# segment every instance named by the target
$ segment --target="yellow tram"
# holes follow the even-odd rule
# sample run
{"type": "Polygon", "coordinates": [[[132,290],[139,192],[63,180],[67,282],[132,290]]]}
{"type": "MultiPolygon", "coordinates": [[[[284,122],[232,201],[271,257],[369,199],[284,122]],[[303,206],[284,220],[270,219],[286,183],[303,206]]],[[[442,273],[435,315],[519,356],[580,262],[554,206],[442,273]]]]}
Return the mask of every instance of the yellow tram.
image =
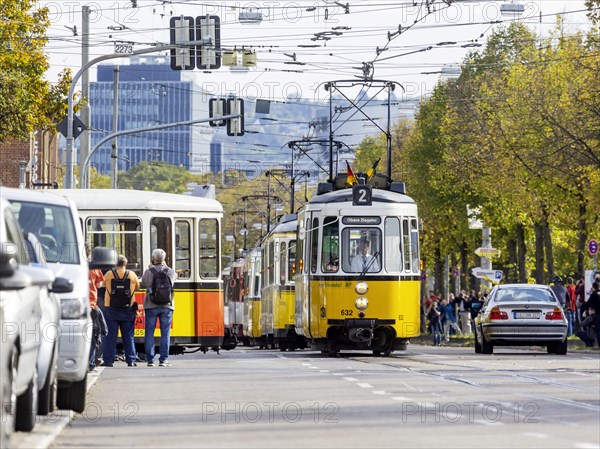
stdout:
{"type": "Polygon", "coordinates": [[[261,249],[259,247],[248,250],[243,269],[243,285],[245,285],[243,299],[243,332],[244,336],[242,342],[246,345],[258,345],[262,347],[266,346],[266,342],[263,336],[261,301],[261,249]]]}
{"type": "Polygon", "coordinates": [[[377,175],[372,182],[347,188],[346,175],[338,175],[334,183],[321,184],[317,193],[304,207],[298,216],[298,271],[295,276],[295,310],[296,332],[308,338],[314,348],[333,355],[344,349],[372,350],[374,354],[390,355],[394,350],[405,350],[409,339],[418,336],[420,331],[420,270],[418,216],[416,202],[404,193],[404,183],[384,182],[377,175]]]}
{"type": "Polygon", "coordinates": [[[295,309],[294,282],[293,278],[296,255],[296,244],[297,216],[293,214],[284,215],[271,232],[267,235],[262,243],[263,253],[263,284],[261,296],[261,302],[263,317],[263,335],[267,342],[267,346],[278,348],[283,351],[306,348],[306,339],[295,332],[295,309]]]}
{"type": "MultiPolygon", "coordinates": [[[[73,189],[59,191],[74,201],[78,210],[86,241],[94,246],[109,246],[128,258],[127,268],[141,278],[143,272],[150,262],[152,251],[158,247],[166,251],[166,263],[177,272],[178,277],[174,284],[174,296],[175,312],[173,316],[170,351],[174,354],[193,351],[235,347],[235,338],[224,325],[224,307],[220,257],[220,230],[223,211],[221,204],[213,199],[150,191],[118,190],[73,189]]],[[[146,292],[144,288],[134,294],[140,307],[135,326],[136,345],[143,353],[144,327],[143,299],[146,292]]],[[[158,341],[158,328],[154,337],[158,341]]]]}

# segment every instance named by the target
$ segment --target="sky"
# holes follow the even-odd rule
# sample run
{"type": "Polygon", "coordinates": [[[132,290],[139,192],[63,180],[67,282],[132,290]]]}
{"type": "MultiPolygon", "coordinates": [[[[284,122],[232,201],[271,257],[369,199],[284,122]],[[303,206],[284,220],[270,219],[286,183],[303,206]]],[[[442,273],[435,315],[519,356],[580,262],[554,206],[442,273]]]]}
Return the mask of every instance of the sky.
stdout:
{"type": "MultiPolygon", "coordinates": [[[[169,21],[171,17],[185,16],[218,15],[221,23],[221,46],[225,49],[251,49],[257,53],[257,67],[241,71],[233,71],[225,67],[210,71],[198,70],[186,71],[186,77],[195,77],[201,88],[217,95],[234,94],[278,101],[297,101],[301,99],[323,100],[328,96],[322,84],[332,81],[359,79],[365,67],[372,67],[374,78],[395,81],[403,86],[397,93],[406,98],[420,97],[430,92],[440,78],[441,69],[458,67],[468,51],[480,49],[494,29],[513,20],[521,20],[543,37],[555,26],[556,14],[563,14],[565,31],[569,32],[590,27],[584,13],[584,0],[543,0],[518,2],[526,9],[519,18],[501,15],[500,6],[511,1],[457,1],[449,6],[441,0],[390,1],[384,0],[233,1],[179,0],[168,1],[126,0],[92,1],[67,1],[39,1],[38,6],[48,6],[50,13],[49,43],[46,48],[52,66],[46,77],[52,82],[65,67],[76,73],[81,63],[81,12],[84,5],[90,6],[90,58],[112,53],[115,43],[132,42],[135,50],[169,42],[169,21]],[[240,13],[261,14],[262,22],[240,23],[240,13]]],[[[127,64],[123,58],[103,62],[127,64]]],[[[90,80],[95,81],[95,70],[91,69],[90,80]]]]}

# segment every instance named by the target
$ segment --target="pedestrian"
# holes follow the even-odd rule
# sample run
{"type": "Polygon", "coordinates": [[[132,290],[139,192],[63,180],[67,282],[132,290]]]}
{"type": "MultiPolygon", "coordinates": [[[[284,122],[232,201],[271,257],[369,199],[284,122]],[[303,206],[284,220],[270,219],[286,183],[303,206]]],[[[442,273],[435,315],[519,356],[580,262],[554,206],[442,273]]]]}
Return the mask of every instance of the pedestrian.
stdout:
{"type": "Polygon", "coordinates": [[[576,319],[578,327],[581,328],[581,313],[582,313],[581,309],[583,305],[586,301],[585,294],[585,285],[584,278],[580,278],[577,283],[575,290],[576,300],[576,319]]]}
{"type": "Polygon", "coordinates": [[[452,302],[449,302],[444,298],[441,303],[440,308],[445,319],[443,321],[444,323],[443,328],[446,342],[449,342],[450,338],[450,332],[451,328],[455,332],[462,336],[463,334],[457,323],[457,320],[454,311],[454,306],[452,302]]]}
{"type": "Polygon", "coordinates": [[[169,366],[170,330],[174,309],[173,285],[177,277],[177,273],[166,265],[166,252],[161,249],[155,249],[152,253],[152,261],[149,268],[145,270],[142,276],[142,284],[146,289],[146,294],[144,300],[145,326],[145,336],[144,343],[146,355],[147,366],[154,366],[155,348],[154,334],[158,317],[160,327],[159,360],[159,366],[169,366]]]}
{"type": "Polygon", "coordinates": [[[430,311],[427,315],[431,332],[433,336],[433,345],[438,347],[441,343],[441,313],[438,309],[438,304],[437,300],[434,300],[431,305],[430,311]]]}
{"type": "Polygon", "coordinates": [[[598,336],[595,331],[595,313],[594,309],[590,308],[586,308],[583,312],[582,317],[582,329],[576,332],[577,337],[578,337],[585,343],[586,347],[590,347],[590,348],[594,346],[594,341],[598,339],[598,336]]]}
{"type": "Polygon", "coordinates": [[[561,276],[554,276],[552,280],[553,285],[550,287],[554,293],[564,309],[566,308],[566,303],[568,295],[568,291],[564,285],[564,282],[561,276]]]}
{"type": "Polygon", "coordinates": [[[134,339],[134,324],[137,311],[137,303],[134,297],[134,292],[138,290],[140,286],[139,279],[134,272],[127,270],[127,258],[123,255],[119,255],[116,268],[106,272],[104,278],[105,290],[105,307],[104,311],[108,332],[103,344],[103,356],[104,362],[102,366],[112,367],[115,360],[119,329],[125,353],[125,360],[130,368],[136,365],[136,353],[134,339]]]}
{"type": "MultiPolygon", "coordinates": [[[[104,283],[104,276],[101,270],[97,269],[89,269],[89,299],[91,310],[91,315],[93,327],[92,334],[92,339],[89,360],[89,371],[92,372],[96,371],[97,358],[98,348],[101,346],[103,337],[105,337],[107,333],[107,325],[102,311],[98,305],[98,297],[99,289],[103,287],[104,283]]],[[[89,259],[91,253],[91,248],[89,244],[86,244],[86,251],[89,259]]]]}
{"type": "Polygon", "coordinates": [[[594,311],[594,330],[597,337],[600,338],[600,280],[592,283],[592,292],[589,297],[585,305],[587,311],[591,309],[594,311]]]}
{"type": "Polygon", "coordinates": [[[455,310],[457,310],[458,315],[457,320],[463,335],[469,336],[471,332],[470,319],[470,302],[465,290],[461,290],[460,294],[456,297],[455,301],[455,310]]]}
{"type": "Polygon", "coordinates": [[[576,306],[576,297],[575,292],[576,288],[572,277],[567,277],[567,283],[566,287],[567,291],[567,299],[565,305],[565,311],[568,323],[568,336],[572,336],[575,323],[576,319],[575,317],[577,309],[576,306]]]}

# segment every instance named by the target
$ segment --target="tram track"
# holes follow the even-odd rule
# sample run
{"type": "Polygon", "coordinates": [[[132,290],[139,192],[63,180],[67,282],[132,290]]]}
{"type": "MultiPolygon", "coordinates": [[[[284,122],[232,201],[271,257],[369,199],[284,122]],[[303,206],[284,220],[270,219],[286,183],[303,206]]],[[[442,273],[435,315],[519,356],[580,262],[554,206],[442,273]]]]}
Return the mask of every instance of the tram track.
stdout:
{"type": "MultiPolygon", "coordinates": [[[[422,369],[416,369],[387,362],[382,362],[374,360],[367,360],[361,357],[340,355],[340,358],[370,365],[376,364],[418,375],[432,377],[445,382],[457,383],[478,389],[512,395],[516,397],[521,396],[537,400],[549,401],[557,404],[600,413],[600,405],[592,404],[546,394],[530,392],[521,390],[496,387],[487,383],[460,376],[450,374],[442,370],[422,369]]],[[[554,391],[561,391],[572,390],[589,393],[591,398],[598,397],[599,389],[553,381],[532,375],[516,373],[511,370],[503,370],[473,367],[465,364],[456,364],[450,365],[446,362],[437,362],[420,358],[416,356],[393,357],[397,359],[402,358],[416,363],[457,368],[467,370],[480,377],[490,374],[499,374],[509,379],[516,379],[534,384],[552,387],[554,391]]],[[[565,372],[565,369],[555,369],[549,370],[545,369],[542,371],[550,373],[565,372]]]]}

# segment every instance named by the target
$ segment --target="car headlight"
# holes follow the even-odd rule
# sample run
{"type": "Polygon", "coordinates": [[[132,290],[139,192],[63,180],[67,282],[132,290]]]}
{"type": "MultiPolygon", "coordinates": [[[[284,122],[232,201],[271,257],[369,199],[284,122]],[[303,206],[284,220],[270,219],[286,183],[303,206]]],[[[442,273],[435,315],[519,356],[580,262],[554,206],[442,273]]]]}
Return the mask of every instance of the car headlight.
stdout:
{"type": "Polygon", "coordinates": [[[366,294],[368,291],[368,284],[364,281],[359,281],[355,286],[355,290],[357,294],[362,295],[366,294]]]}
{"type": "Polygon", "coordinates": [[[78,319],[85,315],[87,309],[86,307],[89,300],[86,296],[86,298],[69,298],[61,299],[61,319],[78,319]]]}
{"type": "Polygon", "coordinates": [[[356,308],[362,311],[363,310],[365,310],[368,306],[368,301],[366,297],[361,296],[357,298],[356,297],[355,304],[356,308]]]}

